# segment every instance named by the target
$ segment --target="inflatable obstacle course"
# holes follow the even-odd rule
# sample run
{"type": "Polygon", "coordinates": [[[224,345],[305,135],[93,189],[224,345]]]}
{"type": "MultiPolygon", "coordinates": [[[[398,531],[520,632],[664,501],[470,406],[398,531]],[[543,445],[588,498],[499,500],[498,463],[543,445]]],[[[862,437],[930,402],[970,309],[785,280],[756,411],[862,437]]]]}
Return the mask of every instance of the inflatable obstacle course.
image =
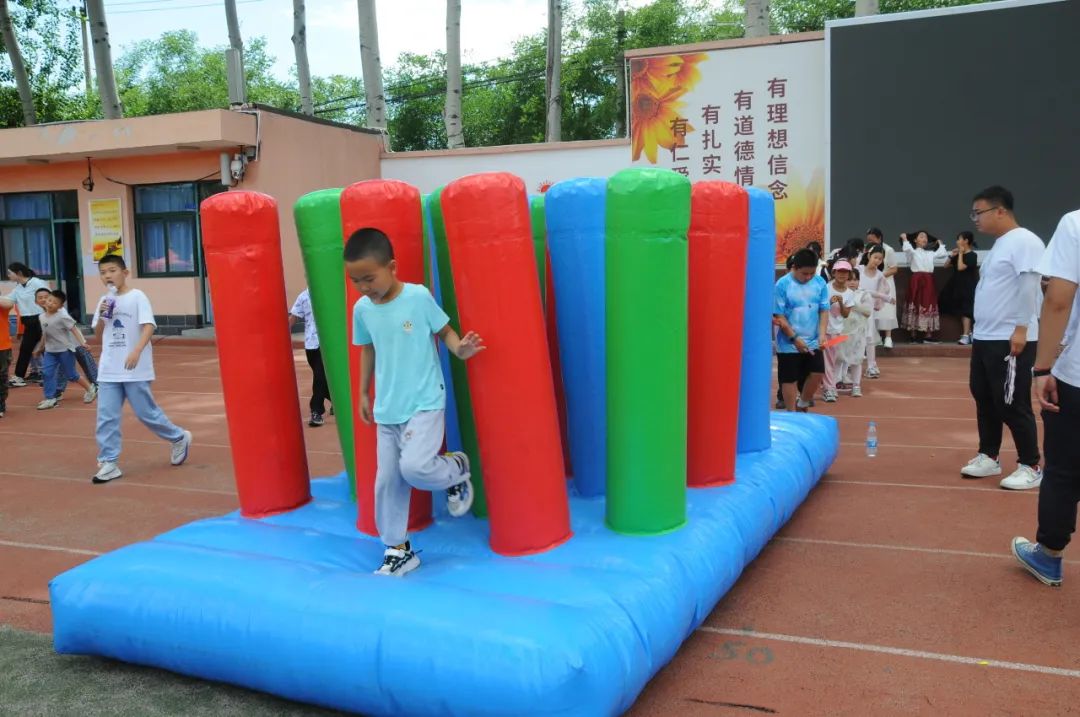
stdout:
{"type": "MultiPolygon", "coordinates": [[[[487,516],[448,520],[436,509],[434,523],[411,536],[423,555],[423,567],[402,580],[373,576],[384,547],[363,531],[371,476],[357,449],[355,503],[347,475],[308,481],[296,397],[288,397],[297,416],[260,424],[259,450],[279,445],[293,457],[272,467],[242,461],[244,426],[231,433],[241,511],[193,523],[110,553],[58,576],[50,585],[57,651],[101,655],[257,689],[306,702],[372,715],[614,715],[623,713],[795,510],[831,463],[839,446],[836,422],[822,416],[743,411],[743,402],[767,404],[772,282],[740,281],[764,254],[772,272],[771,198],[718,182],[694,185],[669,171],[636,169],[602,180],[574,180],[552,186],[544,204],[575,481],[566,481],[530,207],[521,181],[508,174],[473,175],[449,184],[428,201],[443,305],[452,279],[455,328],[480,332],[489,349],[460,369],[470,406],[456,402],[456,420],[475,429],[474,463],[483,461],[487,516]],[[723,324],[719,337],[742,336],[742,354],[762,357],[750,366],[722,344],[696,344],[694,321],[723,324]],[[700,262],[743,288],[741,301],[727,290],[719,303],[693,273],[700,262]],[[694,439],[728,447],[694,479],[690,457],[694,439]],[[711,377],[693,362],[695,351],[714,351],[725,373],[711,377]],[[719,267],[712,252],[745,252],[746,266],[719,267]],[[614,379],[638,382],[654,402],[646,406],[614,379]],[[695,409],[695,391],[709,394],[722,410],[695,409]],[[650,421],[625,413],[651,411],[650,421]]],[[[223,297],[234,276],[280,276],[280,251],[235,248],[277,245],[274,200],[242,191],[210,197],[202,208],[212,291],[217,311],[243,310],[223,297]],[[262,228],[237,236],[233,221],[262,228]],[[231,256],[226,263],[211,258],[218,249],[231,256]]],[[[362,190],[415,213],[415,226],[371,206],[349,218],[343,190],[340,201],[342,227],[375,226],[387,231],[395,245],[422,232],[422,199],[398,183],[375,181],[362,190]]],[[[283,385],[294,378],[289,350],[274,334],[244,338],[290,360],[266,359],[283,385]]],[[[225,394],[230,423],[237,401],[256,405],[265,392],[254,380],[238,381],[225,394]]],[[[268,283],[265,302],[285,305],[284,288],[268,283]]],[[[225,383],[237,378],[226,369],[228,345],[219,343],[225,383]]]]}

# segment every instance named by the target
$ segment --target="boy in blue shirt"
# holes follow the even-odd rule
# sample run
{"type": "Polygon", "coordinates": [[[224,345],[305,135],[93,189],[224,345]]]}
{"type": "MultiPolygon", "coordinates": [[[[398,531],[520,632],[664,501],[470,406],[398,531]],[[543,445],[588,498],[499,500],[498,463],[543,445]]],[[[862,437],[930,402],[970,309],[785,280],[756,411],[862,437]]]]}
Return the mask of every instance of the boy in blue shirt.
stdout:
{"type": "Polygon", "coordinates": [[[375,574],[401,577],[421,565],[407,535],[411,489],[446,491],[448,512],[455,518],[467,514],[474,499],[468,456],[460,451],[439,455],[443,442],[446,393],[433,336],[438,334],[452,354],[465,361],[485,349],[479,336],[472,331],[461,337],[449,326],[449,319],[423,285],[405,283],[397,279],[393,248],[387,236],[376,228],[357,229],[345,244],[344,259],[348,276],[362,296],[353,309],[353,344],[367,347],[363,350],[358,411],[363,422],[377,424],[377,470],[375,492],[375,522],[385,548],[384,561],[375,574]],[[369,394],[373,373],[379,391],[372,409],[369,394]]]}
{"type": "Polygon", "coordinates": [[[820,348],[820,340],[825,334],[830,305],[827,285],[821,277],[816,275],[818,261],[816,255],[808,248],[794,254],[791,271],[776,282],[774,294],[774,316],[779,329],[777,340],[778,377],[787,410],[805,412],[823,379],[825,370],[824,356],[820,348]],[[797,395],[797,383],[803,375],[808,375],[800,395],[797,395]]]}

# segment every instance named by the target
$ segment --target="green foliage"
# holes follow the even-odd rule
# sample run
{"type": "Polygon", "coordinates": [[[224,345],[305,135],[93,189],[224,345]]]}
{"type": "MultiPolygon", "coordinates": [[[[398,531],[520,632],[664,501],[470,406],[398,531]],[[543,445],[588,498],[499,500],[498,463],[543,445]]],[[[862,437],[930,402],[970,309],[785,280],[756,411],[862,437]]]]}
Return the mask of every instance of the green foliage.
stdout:
{"type": "MultiPolygon", "coordinates": [[[[224,48],[200,48],[195,32],[182,30],[164,33],[158,40],[138,42],[120,56],[114,66],[119,92],[126,115],[135,116],[171,113],[229,106],[224,48]]],[[[244,57],[249,100],[282,107],[292,107],[299,103],[299,97],[295,88],[274,78],[270,71],[274,60],[266,52],[264,38],[254,38],[245,46],[244,57]]]]}
{"type": "MultiPolygon", "coordinates": [[[[854,15],[854,0],[771,0],[771,12],[774,32],[791,33],[824,30],[826,20],[849,18],[854,15]]],[[[880,0],[879,9],[882,14],[913,11],[982,3],[990,0],[880,0]]]]}
{"type": "MultiPolygon", "coordinates": [[[[15,30],[33,93],[38,122],[45,122],[86,117],[86,105],[82,90],[83,82],[79,20],[66,5],[62,7],[57,0],[12,0],[9,5],[15,30]]],[[[0,38],[0,115],[0,127],[20,126],[24,121],[9,59],[0,38]]]]}
{"type": "MultiPolygon", "coordinates": [[[[568,140],[613,138],[625,113],[616,82],[621,51],[729,39],[743,34],[743,10],[741,0],[656,0],[642,7],[626,9],[620,26],[617,0],[567,0],[563,15],[562,136],[568,140]]],[[[179,30],[164,33],[158,40],[138,42],[123,52],[114,64],[125,115],[136,116],[228,107],[224,47],[199,47],[195,33],[179,30]]],[[[508,58],[489,63],[464,64],[462,106],[465,141],[471,147],[544,141],[546,29],[517,40],[508,58]]],[[[78,18],[57,0],[11,0],[12,12],[33,88],[40,122],[100,117],[98,98],[84,96],[78,18]]],[[[383,72],[390,134],[395,151],[445,148],[446,144],[443,110],[446,84],[444,53],[425,54],[404,53],[383,72]]],[[[248,39],[244,56],[249,101],[298,111],[300,102],[295,75],[283,80],[275,77],[264,37],[248,39]]],[[[336,75],[312,78],[313,99],[318,117],[354,124],[364,123],[364,90],[358,77],[336,75]]],[[[853,13],[854,0],[772,0],[772,17],[775,32],[821,30],[828,19],[847,17],[853,13]]],[[[0,127],[21,125],[22,114],[6,54],[0,60],[0,127]]],[[[958,5],[980,0],[881,0],[882,13],[958,5]]]]}

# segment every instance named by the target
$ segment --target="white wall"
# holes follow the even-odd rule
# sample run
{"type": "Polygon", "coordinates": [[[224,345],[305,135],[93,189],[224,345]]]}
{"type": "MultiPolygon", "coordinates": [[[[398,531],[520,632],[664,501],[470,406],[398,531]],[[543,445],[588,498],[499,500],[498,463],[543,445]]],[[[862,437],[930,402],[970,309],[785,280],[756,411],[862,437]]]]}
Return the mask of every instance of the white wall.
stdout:
{"type": "Polygon", "coordinates": [[[381,163],[381,178],[402,180],[414,185],[423,193],[428,193],[460,177],[476,173],[502,171],[512,173],[522,178],[530,194],[540,193],[543,187],[570,178],[590,176],[607,177],[630,166],[630,146],[628,140],[600,140],[602,141],[569,142],[470,149],[384,154],[381,163]]]}

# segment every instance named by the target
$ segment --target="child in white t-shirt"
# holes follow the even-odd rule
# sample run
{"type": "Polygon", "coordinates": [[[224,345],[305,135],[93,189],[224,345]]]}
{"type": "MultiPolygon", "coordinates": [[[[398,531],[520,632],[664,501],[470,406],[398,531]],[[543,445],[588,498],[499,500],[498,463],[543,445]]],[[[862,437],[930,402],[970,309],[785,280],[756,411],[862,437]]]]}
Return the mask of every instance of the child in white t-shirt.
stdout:
{"type": "Polygon", "coordinates": [[[98,445],[98,470],[91,482],[104,483],[123,476],[118,464],[121,447],[120,425],[124,400],[128,401],[136,415],[151,431],[171,444],[171,465],[179,465],[186,461],[193,435],[173,424],[155,402],[150,387],[155,377],[150,343],[156,324],[150,302],[144,293],[126,285],[129,272],[122,257],[108,254],[98,264],[101,279],[109,291],[98,303],[92,322],[96,335],[101,338],[102,349],[98,372],[98,403],[96,436],[98,445]]]}
{"type": "MultiPolygon", "coordinates": [[[[842,334],[844,321],[848,316],[853,306],[854,296],[847,286],[852,267],[847,260],[839,260],[833,265],[831,274],[833,278],[828,287],[829,315],[826,330],[826,343],[842,334]]],[[[825,401],[830,403],[837,401],[838,359],[838,346],[826,346],[823,350],[825,362],[825,374],[822,393],[825,401]]]]}

